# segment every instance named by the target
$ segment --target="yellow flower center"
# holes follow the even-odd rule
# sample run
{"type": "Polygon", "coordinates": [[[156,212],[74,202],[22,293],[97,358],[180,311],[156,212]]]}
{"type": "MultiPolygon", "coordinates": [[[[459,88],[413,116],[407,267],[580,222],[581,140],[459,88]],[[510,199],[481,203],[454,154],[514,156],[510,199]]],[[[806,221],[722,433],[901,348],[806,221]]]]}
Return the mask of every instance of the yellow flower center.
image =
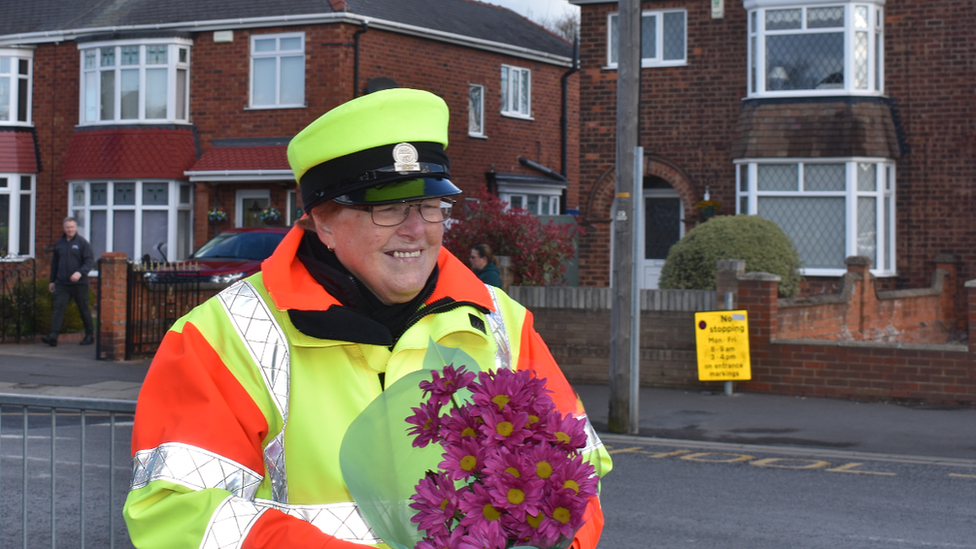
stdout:
{"type": "Polygon", "coordinates": [[[529,415],[528,418],[528,425],[534,425],[534,424],[539,422],[539,417],[534,415],[529,415]]]}
{"type": "Polygon", "coordinates": [[[461,436],[464,437],[475,437],[476,433],[474,429],[470,427],[467,427],[462,431],[461,436]]]}
{"type": "Polygon", "coordinates": [[[445,510],[449,502],[447,498],[443,499],[439,507],[440,507],[441,510],[445,510]]]}
{"type": "Polygon", "coordinates": [[[571,479],[570,479],[564,482],[564,488],[568,488],[572,490],[576,493],[580,492],[579,491],[579,486],[577,482],[571,479]]]}
{"type": "Polygon", "coordinates": [[[526,520],[528,524],[534,528],[538,528],[542,521],[545,515],[541,513],[537,516],[529,515],[526,516],[526,520]]]}
{"type": "Polygon", "coordinates": [[[510,400],[509,397],[505,395],[495,395],[491,400],[498,406],[500,411],[510,400]]]}
{"type": "Polygon", "coordinates": [[[506,437],[511,435],[513,431],[513,426],[511,422],[499,422],[496,426],[496,432],[502,436],[506,437]]]}
{"type": "Polygon", "coordinates": [[[553,471],[552,467],[549,463],[544,461],[537,462],[536,471],[537,477],[544,479],[548,479],[551,475],[553,471]]]}
{"type": "Polygon", "coordinates": [[[483,508],[482,512],[485,519],[491,521],[498,520],[501,516],[501,512],[496,508],[490,504],[486,504],[483,508]]]}
{"type": "Polygon", "coordinates": [[[468,455],[460,460],[459,464],[463,470],[468,471],[472,471],[476,467],[477,463],[476,456],[472,455],[468,455]]]}
{"type": "Polygon", "coordinates": [[[559,431],[555,433],[557,440],[558,440],[563,443],[569,443],[571,439],[571,437],[567,434],[563,432],[559,431]]]}
{"type": "Polygon", "coordinates": [[[525,500],[525,495],[523,491],[518,489],[513,488],[509,490],[507,495],[507,499],[510,504],[516,505],[521,503],[525,500]]]}
{"type": "Polygon", "coordinates": [[[520,478],[520,473],[517,468],[511,467],[505,469],[505,472],[512,474],[515,478],[520,478]]]}
{"type": "Polygon", "coordinates": [[[568,523],[571,517],[568,509],[561,507],[557,507],[553,512],[553,518],[564,524],[568,523]]]}

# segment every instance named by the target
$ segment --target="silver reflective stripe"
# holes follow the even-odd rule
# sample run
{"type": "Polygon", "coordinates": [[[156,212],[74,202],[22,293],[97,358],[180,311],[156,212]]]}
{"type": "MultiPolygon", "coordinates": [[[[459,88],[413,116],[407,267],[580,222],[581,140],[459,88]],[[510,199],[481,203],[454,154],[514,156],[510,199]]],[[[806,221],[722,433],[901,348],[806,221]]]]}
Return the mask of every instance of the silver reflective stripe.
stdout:
{"type": "Polygon", "coordinates": [[[218,507],[212,516],[199,549],[238,549],[250,530],[267,508],[259,506],[252,502],[229,496],[218,507]]]}
{"type": "Polygon", "coordinates": [[[586,445],[578,451],[582,454],[586,454],[604,446],[595,429],[591,423],[587,415],[584,414],[576,417],[586,420],[585,421],[584,429],[587,436],[586,445]]]}
{"type": "Polygon", "coordinates": [[[265,302],[249,282],[242,280],[217,294],[235,329],[246,346],[253,360],[260,368],[263,379],[283,421],[281,430],[265,449],[264,458],[272,486],[272,496],[275,501],[288,502],[285,465],[284,434],[288,419],[290,360],[288,346],[283,331],[274,318],[265,302]]]}
{"type": "Polygon", "coordinates": [[[234,461],[197,447],[181,443],[166,443],[153,449],[137,452],[133,459],[133,474],[129,490],[139,489],[156,480],[165,480],[195,490],[219,488],[246,499],[253,498],[262,480],[262,475],[234,461]]]}
{"type": "Polygon", "coordinates": [[[486,286],[492,299],[494,310],[486,315],[486,319],[496,343],[495,364],[496,371],[504,369],[512,369],[516,366],[511,363],[511,353],[510,344],[496,293],[493,286],[486,284],[486,286]]]}
{"type": "Polygon", "coordinates": [[[353,502],[317,505],[297,505],[283,504],[262,500],[257,500],[259,504],[266,504],[289,515],[305,520],[324,532],[346,541],[368,544],[382,543],[381,539],[374,533],[360,513],[357,504],[353,502]]]}

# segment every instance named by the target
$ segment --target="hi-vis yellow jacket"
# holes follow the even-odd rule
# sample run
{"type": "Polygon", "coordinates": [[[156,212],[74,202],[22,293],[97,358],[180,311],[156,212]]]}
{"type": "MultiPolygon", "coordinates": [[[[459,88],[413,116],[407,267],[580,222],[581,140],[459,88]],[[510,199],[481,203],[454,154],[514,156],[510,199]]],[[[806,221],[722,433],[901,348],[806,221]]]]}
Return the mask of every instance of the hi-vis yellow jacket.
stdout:
{"type": "MultiPolygon", "coordinates": [[[[178,321],[163,340],[145,380],[138,401],[133,438],[133,476],[123,513],[133,542],[138,548],[303,548],[362,549],[364,544],[384,547],[364,521],[348,491],[339,466],[339,445],[349,424],[382,391],[381,372],[387,385],[421,367],[429,341],[464,350],[483,368],[531,368],[546,381],[559,410],[584,415],[581,404],[533,326],[531,314],[500,291],[490,290],[464,265],[443,248],[438,258],[439,283],[420,313],[392,348],[357,329],[356,314],[341,306],[307,271],[295,255],[304,231],[295,227],[262,267],[262,272],[231,286],[178,321]],[[316,311],[319,328],[336,335],[336,339],[312,337],[296,329],[289,311],[316,311]]],[[[592,499],[587,510],[588,519],[573,542],[580,549],[595,549],[604,521],[598,498],[592,499]]],[[[610,457],[587,421],[589,437],[584,453],[601,476],[610,471],[610,457]]]]}

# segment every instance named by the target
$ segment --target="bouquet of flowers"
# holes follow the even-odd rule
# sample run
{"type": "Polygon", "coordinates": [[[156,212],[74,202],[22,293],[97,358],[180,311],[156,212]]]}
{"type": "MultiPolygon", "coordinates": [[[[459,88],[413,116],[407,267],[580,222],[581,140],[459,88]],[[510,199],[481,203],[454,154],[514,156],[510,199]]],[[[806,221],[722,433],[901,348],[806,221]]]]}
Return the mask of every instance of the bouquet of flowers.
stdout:
{"type": "Polygon", "coordinates": [[[222,208],[217,207],[210,209],[207,213],[208,217],[208,221],[213,222],[213,223],[226,221],[228,218],[227,214],[222,208]]]}
{"type": "Polygon", "coordinates": [[[443,347],[431,341],[421,369],[404,375],[390,385],[350,424],[340,447],[340,466],[349,490],[373,532],[393,549],[511,549],[528,545],[543,549],[568,546],[580,524],[589,497],[596,495],[598,476],[577,450],[586,444],[583,421],[555,410],[544,381],[527,372],[502,371],[473,373],[453,364],[477,364],[462,350],[443,347]]]}
{"type": "Polygon", "coordinates": [[[414,426],[407,432],[415,437],[413,444],[419,448],[438,442],[444,449],[437,471],[428,471],[416,487],[410,507],[418,512],[410,519],[427,533],[415,549],[431,549],[469,547],[504,549],[519,546],[543,548],[568,546],[582,522],[588,499],[596,495],[597,480],[594,469],[577,451],[587,443],[583,420],[557,412],[545,386],[545,380],[533,377],[530,371],[503,371],[474,373],[449,365],[441,372],[431,371],[431,380],[419,384],[428,398],[406,421],[414,426]],[[466,403],[457,397],[465,388],[471,395],[466,403]]]}
{"type": "Polygon", "coordinates": [[[260,220],[265,223],[270,222],[276,222],[281,221],[282,217],[280,211],[274,207],[270,206],[262,210],[259,215],[260,220]]]}

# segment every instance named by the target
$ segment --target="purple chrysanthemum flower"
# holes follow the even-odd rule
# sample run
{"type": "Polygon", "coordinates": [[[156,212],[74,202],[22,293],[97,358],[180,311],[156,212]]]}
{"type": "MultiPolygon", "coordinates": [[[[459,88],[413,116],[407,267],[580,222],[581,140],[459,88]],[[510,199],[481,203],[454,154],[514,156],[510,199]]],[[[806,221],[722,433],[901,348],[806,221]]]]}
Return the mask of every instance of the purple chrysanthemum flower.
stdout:
{"type": "Polygon", "coordinates": [[[485,479],[485,483],[493,487],[489,492],[492,503],[495,507],[502,509],[508,514],[519,520],[524,520],[527,514],[536,515],[540,513],[540,507],[543,497],[543,492],[546,482],[532,475],[527,475],[520,478],[507,473],[485,479]]]}
{"type": "Polygon", "coordinates": [[[444,460],[437,466],[442,470],[453,480],[467,479],[481,471],[484,459],[482,446],[475,440],[463,440],[460,444],[446,446],[443,455],[444,460]]]}
{"type": "Polygon", "coordinates": [[[418,511],[410,520],[418,525],[418,529],[426,532],[430,535],[448,534],[460,498],[452,482],[445,473],[428,473],[416,487],[417,492],[409,498],[413,501],[409,506],[418,511]]]}
{"type": "Polygon", "coordinates": [[[460,444],[462,440],[473,440],[481,436],[480,431],[480,427],[481,423],[480,419],[472,415],[468,406],[458,408],[452,408],[449,413],[441,418],[441,429],[439,436],[443,441],[445,445],[455,445],[460,444]]]}
{"type": "Polygon", "coordinates": [[[411,446],[425,448],[429,443],[438,441],[438,432],[440,425],[440,404],[430,401],[424,403],[418,408],[411,408],[415,414],[406,418],[406,422],[414,426],[407,430],[407,433],[415,437],[411,446]]]}
{"type": "Polygon", "coordinates": [[[501,525],[500,521],[489,521],[475,524],[468,528],[466,536],[460,538],[457,549],[504,549],[507,545],[508,540],[506,534],[501,525]]]}
{"type": "Polygon", "coordinates": [[[526,382],[529,378],[528,373],[521,375],[510,370],[503,369],[493,372],[480,372],[478,376],[478,382],[470,387],[474,403],[480,410],[501,412],[511,408],[509,402],[514,406],[523,407],[534,397],[526,388],[526,382]]]}
{"type": "Polygon", "coordinates": [[[499,443],[510,449],[520,447],[527,438],[532,436],[533,432],[527,428],[528,416],[527,412],[516,412],[508,410],[503,410],[499,413],[493,412],[484,414],[480,417],[484,422],[480,429],[484,439],[484,444],[488,445],[499,443]]]}
{"type": "Polygon", "coordinates": [[[542,505],[542,519],[537,529],[543,537],[557,537],[561,536],[571,539],[578,528],[583,524],[583,513],[587,504],[587,500],[576,496],[565,490],[547,493],[542,505]]]}
{"type": "Polygon", "coordinates": [[[594,474],[595,470],[591,463],[584,460],[582,456],[576,455],[566,461],[555,469],[551,478],[553,485],[558,489],[570,490],[575,496],[588,499],[597,495],[598,477],[594,474]]]}
{"type": "Polygon", "coordinates": [[[579,449],[585,447],[587,439],[585,429],[585,421],[576,417],[571,413],[564,416],[555,411],[554,421],[548,427],[552,433],[556,444],[563,447],[570,452],[578,452],[579,449]]]}
{"type": "Polygon", "coordinates": [[[538,444],[529,448],[528,451],[522,454],[527,463],[526,467],[532,475],[543,480],[549,480],[556,470],[565,467],[569,460],[567,453],[564,449],[551,446],[547,444],[538,444]]]}
{"type": "Polygon", "coordinates": [[[435,370],[431,371],[432,381],[423,381],[418,385],[424,392],[424,396],[431,395],[431,400],[442,404],[446,404],[451,401],[451,397],[460,389],[468,386],[475,380],[475,373],[467,371],[464,367],[456,368],[452,364],[444,367],[442,374],[435,370]]]}
{"type": "MultiPolygon", "coordinates": [[[[471,489],[461,494],[461,498],[458,505],[464,515],[460,522],[460,525],[470,530],[474,525],[489,522],[495,522],[500,520],[502,514],[502,510],[492,505],[491,496],[488,489],[479,483],[475,483],[471,485],[471,489]]],[[[502,525],[499,521],[498,525],[502,525]]]]}

